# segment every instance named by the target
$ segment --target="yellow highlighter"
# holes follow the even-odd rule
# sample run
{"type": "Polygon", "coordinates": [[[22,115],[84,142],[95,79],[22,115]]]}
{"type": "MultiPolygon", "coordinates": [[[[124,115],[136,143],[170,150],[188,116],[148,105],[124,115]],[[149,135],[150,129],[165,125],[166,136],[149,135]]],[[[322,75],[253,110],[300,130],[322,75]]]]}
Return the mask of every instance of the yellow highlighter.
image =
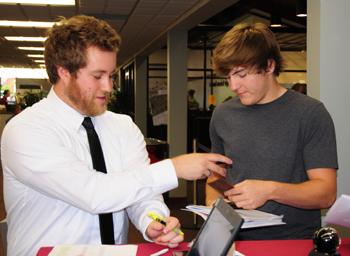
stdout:
{"type": "MultiPolygon", "coordinates": [[[[165,226],[166,226],[166,222],[164,217],[151,211],[149,212],[148,212],[147,216],[154,220],[155,221],[159,222],[160,223],[165,226]]],[[[184,233],[180,230],[182,229],[176,228],[173,229],[173,230],[176,234],[184,236],[184,233]]]]}

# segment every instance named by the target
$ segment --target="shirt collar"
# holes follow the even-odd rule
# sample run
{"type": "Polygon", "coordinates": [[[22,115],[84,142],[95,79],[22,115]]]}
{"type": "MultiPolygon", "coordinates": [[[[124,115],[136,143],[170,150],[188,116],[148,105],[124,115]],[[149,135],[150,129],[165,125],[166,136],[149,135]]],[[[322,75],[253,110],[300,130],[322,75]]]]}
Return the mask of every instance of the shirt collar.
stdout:
{"type": "Polygon", "coordinates": [[[52,87],[47,97],[47,99],[49,103],[54,109],[55,114],[59,115],[59,117],[65,125],[71,126],[72,128],[76,130],[80,129],[82,123],[85,116],[81,114],[76,110],[60,99],[58,95],[57,95],[52,87]]]}

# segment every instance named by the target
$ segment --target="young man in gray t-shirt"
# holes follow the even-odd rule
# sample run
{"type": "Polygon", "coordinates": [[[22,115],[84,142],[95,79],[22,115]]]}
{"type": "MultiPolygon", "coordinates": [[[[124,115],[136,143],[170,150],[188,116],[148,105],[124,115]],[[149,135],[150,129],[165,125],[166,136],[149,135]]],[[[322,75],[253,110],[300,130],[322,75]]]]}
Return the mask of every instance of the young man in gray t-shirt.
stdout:
{"type": "MultiPolygon", "coordinates": [[[[245,209],[256,209],[284,216],[285,225],[270,227],[242,230],[239,237],[246,240],[261,239],[294,239],[311,238],[315,230],[320,227],[320,209],[330,207],[336,198],[336,171],[338,167],[334,126],[332,119],[322,103],[305,95],[286,89],[278,83],[277,77],[282,69],[282,59],[277,41],[267,26],[258,23],[254,25],[237,25],[226,34],[214,50],[213,61],[214,70],[219,74],[227,76],[229,88],[238,96],[216,107],[210,125],[210,134],[213,152],[225,154],[234,161],[227,174],[227,181],[234,187],[225,192],[225,197],[239,207],[245,209]]],[[[220,194],[208,185],[206,191],[206,204],[211,204],[220,194]]],[[[212,175],[207,182],[215,180],[218,176],[212,175]]]]}

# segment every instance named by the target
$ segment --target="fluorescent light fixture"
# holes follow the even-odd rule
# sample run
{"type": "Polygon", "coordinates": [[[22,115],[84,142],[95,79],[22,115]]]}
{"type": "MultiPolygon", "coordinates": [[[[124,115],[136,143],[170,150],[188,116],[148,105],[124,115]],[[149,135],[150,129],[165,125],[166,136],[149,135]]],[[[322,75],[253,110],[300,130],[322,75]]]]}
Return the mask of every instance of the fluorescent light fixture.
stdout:
{"type": "Polygon", "coordinates": [[[273,12],[272,14],[271,12],[270,23],[270,27],[282,27],[281,17],[280,14],[276,13],[278,12],[273,12]]]}
{"type": "Polygon", "coordinates": [[[16,27],[32,27],[49,28],[53,26],[54,22],[49,22],[31,21],[16,21],[4,20],[0,20],[0,26],[3,27],[11,27],[9,26],[16,27]]]}
{"type": "Polygon", "coordinates": [[[307,17],[307,14],[305,13],[300,13],[295,16],[299,17],[307,17]]]}
{"type": "Polygon", "coordinates": [[[280,24],[271,24],[270,27],[282,27],[282,25],[280,24]]]}
{"type": "Polygon", "coordinates": [[[45,63],[45,61],[41,59],[39,60],[34,60],[34,62],[39,63],[45,63]]]}
{"type": "Polygon", "coordinates": [[[15,36],[4,36],[5,39],[9,41],[23,41],[40,42],[44,42],[46,39],[46,37],[31,37],[15,36]]]}
{"type": "Polygon", "coordinates": [[[0,0],[0,4],[17,4],[17,3],[25,5],[67,5],[74,6],[75,4],[75,0],[0,0]]]}
{"type": "Polygon", "coordinates": [[[35,51],[44,51],[44,47],[18,47],[18,49],[22,50],[35,51]]]}
{"type": "Polygon", "coordinates": [[[28,68],[1,68],[0,66],[0,77],[9,78],[19,78],[46,79],[48,78],[47,74],[45,70],[46,69],[38,68],[34,69],[28,68]]]}
{"type": "Polygon", "coordinates": [[[44,55],[42,54],[27,54],[28,57],[35,58],[44,58],[44,55]]]}
{"type": "Polygon", "coordinates": [[[296,3],[296,16],[299,17],[307,17],[307,1],[305,0],[297,0],[296,3]]]}
{"type": "Polygon", "coordinates": [[[41,68],[45,69],[46,68],[45,64],[41,64],[39,65],[40,67],[41,68]]]}

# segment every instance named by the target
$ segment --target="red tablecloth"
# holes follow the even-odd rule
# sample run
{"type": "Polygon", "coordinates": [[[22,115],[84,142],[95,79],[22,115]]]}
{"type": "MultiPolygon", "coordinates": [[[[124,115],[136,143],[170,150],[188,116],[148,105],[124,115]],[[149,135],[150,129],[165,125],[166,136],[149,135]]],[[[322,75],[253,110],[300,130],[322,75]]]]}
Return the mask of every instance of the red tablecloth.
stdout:
{"type": "MultiPolygon", "coordinates": [[[[236,241],[236,250],[237,250],[247,256],[291,256],[306,256],[314,246],[311,240],[264,240],[262,241],[236,241]]],[[[138,245],[137,256],[147,256],[166,247],[151,243],[144,243],[138,245]]],[[[342,256],[350,256],[350,238],[345,238],[347,239],[342,239],[341,244],[339,251],[342,256]]],[[[47,256],[54,247],[43,247],[38,251],[37,256],[47,256]]],[[[170,249],[168,253],[163,256],[171,256],[173,251],[179,251],[187,249],[187,243],[182,243],[178,248],[174,249],[170,249]]]]}

